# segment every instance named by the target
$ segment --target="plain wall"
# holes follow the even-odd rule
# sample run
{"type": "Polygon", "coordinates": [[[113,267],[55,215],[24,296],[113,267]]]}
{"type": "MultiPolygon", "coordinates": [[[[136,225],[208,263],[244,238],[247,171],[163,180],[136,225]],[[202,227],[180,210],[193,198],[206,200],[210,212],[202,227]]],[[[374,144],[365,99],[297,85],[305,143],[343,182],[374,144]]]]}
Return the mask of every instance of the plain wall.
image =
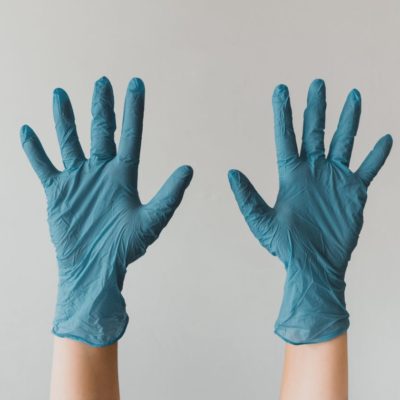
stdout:
{"type": "Polygon", "coordinates": [[[361,237],[347,271],[347,301],[352,323],[349,333],[350,363],[350,399],[400,399],[399,372],[400,340],[399,190],[400,70],[400,1],[355,1],[177,0],[107,1],[0,1],[0,125],[1,136],[0,157],[1,190],[0,225],[1,268],[0,283],[0,398],[10,400],[42,400],[48,397],[52,348],[51,326],[56,296],[57,268],[46,220],[46,204],[43,190],[19,145],[19,127],[26,122],[36,130],[53,161],[62,167],[52,117],[52,90],[60,85],[71,95],[80,138],[87,153],[89,147],[90,105],[94,81],[105,74],[114,86],[118,129],[121,124],[123,99],[129,79],[139,75],[146,83],[147,93],[139,188],[143,200],[149,199],[176,166],[187,162],[195,168],[194,178],[182,204],[172,221],[146,255],[129,267],[124,290],[131,322],[120,344],[120,374],[122,399],[161,400],[247,399],[261,400],[278,398],[284,343],[272,333],[280,304],[284,279],[284,267],[253,238],[238,210],[226,178],[227,169],[234,167],[246,172],[268,202],[273,204],[278,189],[271,102],[272,91],[279,82],[290,86],[296,133],[300,137],[308,84],[316,77],[325,79],[327,87],[327,145],[330,140],[348,91],[357,86],[363,97],[363,113],[350,167],[356,168],[380,136],[390,131],[395,139],[393,151],[378,178],[371,184],[361,237]]]}

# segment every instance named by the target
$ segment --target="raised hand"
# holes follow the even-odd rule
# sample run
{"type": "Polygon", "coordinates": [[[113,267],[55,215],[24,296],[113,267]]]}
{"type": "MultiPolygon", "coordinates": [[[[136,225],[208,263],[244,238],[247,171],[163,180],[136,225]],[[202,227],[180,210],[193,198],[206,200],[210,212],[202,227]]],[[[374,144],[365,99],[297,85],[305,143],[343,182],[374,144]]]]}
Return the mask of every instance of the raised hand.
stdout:
{"type": "Polygon", "coordinates": [[[103,346],[113,343],[123,335],[128,321],[124,300],[121,293],[127,266],[145,253],[148,246],[155,241],[178,207],[193,175],[191,167],[183,166],[177,169],[148,204],[142,204],[138,195],[137,180],[143,120],[145,89],[142,80],[135,78],[129,84],[126,95],[120,144],[117,152],[114,140],[114,132],[116,128],[113,93],[111,83],[104,77],[96,82],[93,96],[90,158],[86,159],[78,139],[72,107],[66,92],[61,89],[55,89],[53,105],[55,124],[65,169],[61,172],[56,169],[47,156],[38,138],[31,128],[24,124],[21,130],[21,140],[24,149],[45,190],[48,206],[48,219],[51,237],[56,249],[59,271],[59,283],[58,298],[53,330],[56,335],[79,340],[94,346],[103,346]]]}
{"type": "Polygon", "coordinates": [[[277,87],[273,95],[273,103],[275,126],[275,135],[280,187],[274,208],[268,206],[243,173],[236,170],[229,171],[229,181],[240,209],[253,234],[270,253],[279,257],[286,267],[287,275],[283,300],[279,316],[275,326],[275,332],[286,341],[294,344],[313,343],[328,340],[346,331],[349,325],[349,315],[346,310],[344,294],[345,288],[345,272],[352,252],[356,245],[363,222],[363,211],[366,201],[368,187],[386,160],[392,145],[391,135],[382,137],[355,173],[348,168],[361,111],[361,98],[358,90],[352,90],[348,96],[328,153],[325,157],[324,142],[325,114],[326,105],[324,81],[316,80],[310,85],[304,119],[302,148],[299,155],[292,123],[292,114],[288,89],[283,84],[277,87]]]}

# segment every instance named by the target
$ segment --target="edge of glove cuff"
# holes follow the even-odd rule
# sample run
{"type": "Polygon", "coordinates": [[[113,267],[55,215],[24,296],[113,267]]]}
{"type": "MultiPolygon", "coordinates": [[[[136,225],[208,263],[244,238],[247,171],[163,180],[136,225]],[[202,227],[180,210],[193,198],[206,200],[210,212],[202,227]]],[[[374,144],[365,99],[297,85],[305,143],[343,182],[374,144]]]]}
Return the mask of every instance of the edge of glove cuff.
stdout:
{"type": "Polygon", "coordinates": [[[125,332],[129,321],[129,317],[127,315],[121,331],[116,337],[104,342],[96,342],[92,341],[80,336],[71,334],[64,333],[62,334],[57,332],[54,327],[53,327],[51,331],[53,335],[54,335],[61,338],[66,338],[86,344],[96,348],[109,346],[115,343],[121,339],[125,332]]]}
{"type": "Polygon", "coordinates": [[[274,329],[274,333],[283,340],[287,343],[294,345],[299,345],[314,344],[326,342],[335,338],[345,333],[349,329],[350,323],[348,319],[347,320],[345,324],[345,325],[341,327],[326,335],[321,336],[316,338],[313,338],[309,340],[305,340],[301,341],[292,340],[288,337],[279,332],[280,328],[279,327],[274,329]]]}

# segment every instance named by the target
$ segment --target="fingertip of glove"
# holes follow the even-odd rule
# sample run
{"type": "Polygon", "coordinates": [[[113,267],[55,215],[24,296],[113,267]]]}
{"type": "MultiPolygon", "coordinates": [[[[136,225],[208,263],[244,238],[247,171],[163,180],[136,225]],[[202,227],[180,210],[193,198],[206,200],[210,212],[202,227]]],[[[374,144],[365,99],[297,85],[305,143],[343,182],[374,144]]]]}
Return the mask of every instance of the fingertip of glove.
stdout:
{"type": "Polygon", "coordinates": [[[183,174],[181,175],[192,175],[193,173],[193,168],[189,165],[182,165],[182,166],[177,169],[183,174]]]}
{"type": "Polygon", "coordinates": [[[105,76],[104,75],[96,81],[96,85],[101,86],[109,85],[111,84],[109,79],[105,76]]]}
{"type": "Polygon", "coordinates": [[[228,178],[230,178],[234,177],[234,176],[238,171],[234,169],[229,169],[227,175],[228,173],[228,178]]]}
{"type": "Polygon", "coordinates": [[[237,182],[240,178],[240,173],[239,171],[234,169],[230,169],[228,172],[228,179],[231,185],[231,186],[237,182]]]}
{"type": "Polygon", "coordinates": [[[191,166],[187,165],[182,165],[184,166],[179,167],[177,171],[180,175],[183,178],[188,180],[189,183],[193,176],[193,169],[191,166]]]}
{"type": "Polygon", "coordinates": [[[34,136],[33,130],[27,125],[25,123],[20,129],[20,136],[21,144],[24,145],[28,140],[34,136]]]}
{"type": "Polygon", "coordinates": [[[284,101],[286,100],[289,95],[289,91],[287,86],[283,84],[280,84],[276,86],[276,87],[273,94],[273,100],[284,101]]]}
{"type": "Polygon", "coordinates": [[[317,78],[312,81],[309,87],[307,95],[307,107],[311,106],[312,108],[316,105],[320,106],[323,105],[326,107],[326,90],[325,83],[323,79],[317,78]]]}
{"type": "Polygon", "coordinates": [[[144,92],[145,88],[144,83],[140,78],[136,77],[135,77],[131,79],[128,86],[129,90],[136,92],[144,92]]]}
{"type": "Polygon", "coordinates": [[[383,137],[390,146],[392,146],[393,142],[393,138],[391,134],[387,133],[389,134],[384,135],[384,137],[383,137]]]}
{"type": "Polygon", "coordinates": [[[59,87],[58,87],[53,90],[53,99],[59,99],[60,101],[64,101],[68,99],[68,96],[65,90],[59,87]]]}
{"type": "Polygon", "coordinates": [[[393,136],[392,138],[391,134],[386,134],[380,139],[378,143],[380,142],[386,147],[389,152],[393,144],[393,136]]]}
{"type": "Polygon", "coordinates": [[[360,103],[361,101],[361,95],[358,89],[354,88],[353,88],[350,93],[352,97],[352,98],[355,102],[360,103]]]}
{"type": "Polygon", "coordinates": [[[313,80],[310,85],[310,88],[318,90],[322,90],[320,89],[325,88],[325,84],[324,80],[320,78],[317,78],[313,80]]]}

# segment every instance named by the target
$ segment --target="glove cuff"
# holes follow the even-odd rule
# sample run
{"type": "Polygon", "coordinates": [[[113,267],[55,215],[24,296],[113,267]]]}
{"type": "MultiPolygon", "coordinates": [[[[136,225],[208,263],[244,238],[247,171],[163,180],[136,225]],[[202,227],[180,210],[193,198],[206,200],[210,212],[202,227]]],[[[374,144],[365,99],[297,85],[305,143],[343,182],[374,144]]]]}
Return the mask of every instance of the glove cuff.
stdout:
{"type": "Polygon", "coordinates": [[[343,278],[335,276],[328,276],[325,269],[308,266],[306,270],[297,268],[289,268],[285,286],[283,300],[278,318],[275,324],[275,333],[285,341],[292,344],[307,344],[328,341],[346,332],[349,326],[349,315],[346,309],[344,292],[346,286],[343,278]]]}
{"type": "Polygon", "coordinates": [[[60,278],[55,316],[52,331],[56,336],[73,339],[95,347],[101,347],[113,344],[123,336],[129,320],[124,299],[121,293],[123,276],[117,277],[117,271],[121,273],[121,269],[115,268],[109,269],[109,275],[98,273],[103,270],[90,267],[86,269],[90,275],[93,270],[100,275],[91,277],[85,276],[85,284],[80,284],[79,280],[71,279],[60,274],[60,278]]]}

